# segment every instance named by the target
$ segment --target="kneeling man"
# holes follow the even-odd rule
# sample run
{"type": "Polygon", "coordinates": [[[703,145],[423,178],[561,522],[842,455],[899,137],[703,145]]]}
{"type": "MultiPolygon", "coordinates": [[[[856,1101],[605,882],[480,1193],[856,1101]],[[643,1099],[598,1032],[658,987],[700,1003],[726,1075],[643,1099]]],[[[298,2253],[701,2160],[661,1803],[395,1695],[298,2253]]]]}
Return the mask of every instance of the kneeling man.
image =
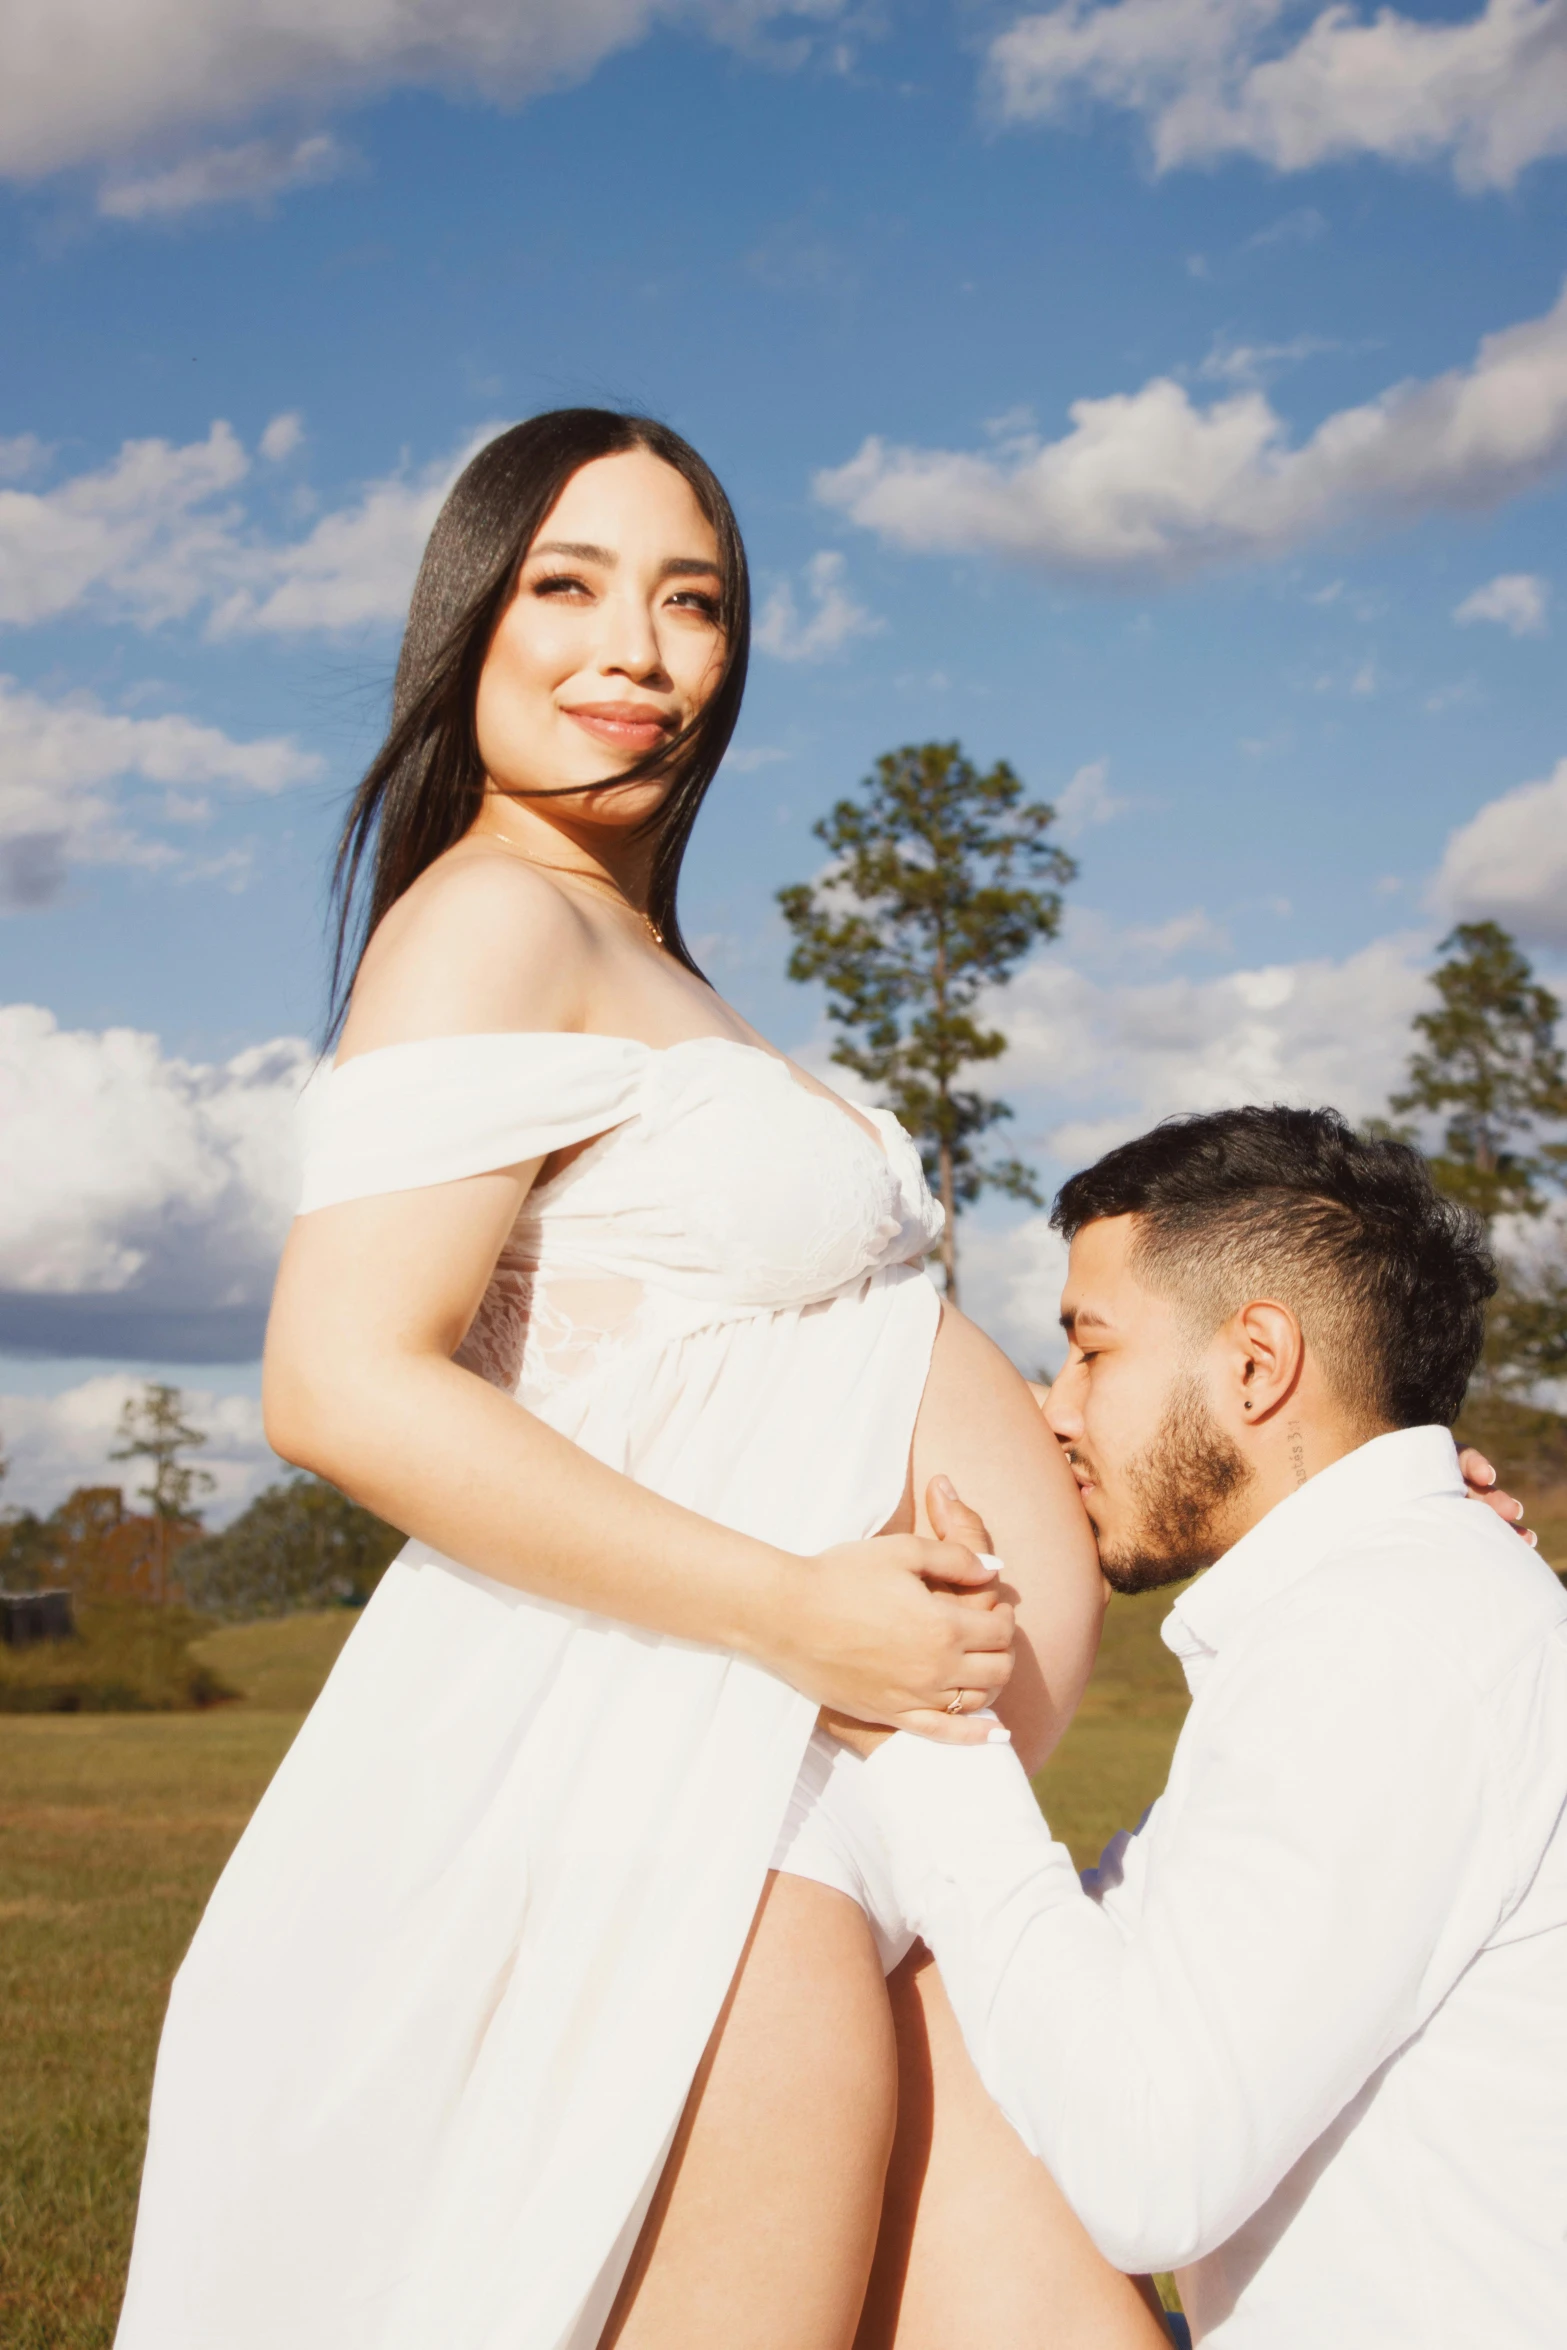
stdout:
{"type": "MultiPolygon", "coordinates": [[[[1132,2272],[1176,2268],[1195,2337],[1238,2350],[1535,2350],[1567,2340],[1567,1593],[1539,1558],[1466,1495],[1449,1431],[1478,1358],[1492,1270],[1478,1223],[1435,1192],[1415,1152],[1358,1136],[1331,1112],[1248,1109],[1175,1121],[1114,1151],[1062,1189],[1054,1219],[1072,1242],[1062,1316],[1071,1350],[1046,1412],[1071,1457],[1112,1586],[1133,1593],[1209,1571],[1178,1599],[1164,1629],[1193,1693],[1164,1796],[1085,1881],[1050,1834],[1010,1750],[885,1737],[861,1777],[907,1914],[932,1949],[983,2081],[1114,2264],[1132,2272]]],[[[973,1516],[954,1509],[947,1531],[988,1548],[973,1516]]]]}

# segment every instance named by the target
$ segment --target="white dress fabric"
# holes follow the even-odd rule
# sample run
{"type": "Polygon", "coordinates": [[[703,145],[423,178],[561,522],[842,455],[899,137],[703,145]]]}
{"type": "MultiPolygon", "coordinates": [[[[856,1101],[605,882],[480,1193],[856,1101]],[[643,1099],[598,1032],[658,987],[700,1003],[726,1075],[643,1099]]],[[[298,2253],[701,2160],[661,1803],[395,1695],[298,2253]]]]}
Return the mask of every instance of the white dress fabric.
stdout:
{"type": "MultiPolygon", "coordinates": [[[[813,1731],[813,1703],[747,1660],[537,1599],[411,1542],[387,1573],[229,1863],[174,1985],[157,2071],[140,2218],[117,2350],[593,2350],[709,2033],[732,1977],[813,1731]]],[[[880,1142],[766,1051],[711,1037],[658,1051],[624,1038],[508,1033],[392,1046],[325,1074],[306,1093],[304,1213],[360,1196],[446,1182],[588,1142],[559,1175],[530,1192],[460,1358],[603,1462],[712,1519],[803,1554],[874,1533],[898,1506],[940,1306],[921,1264],[940,1226],[913,1146],[889,1114],[872,1112],[880,1142]]]]}

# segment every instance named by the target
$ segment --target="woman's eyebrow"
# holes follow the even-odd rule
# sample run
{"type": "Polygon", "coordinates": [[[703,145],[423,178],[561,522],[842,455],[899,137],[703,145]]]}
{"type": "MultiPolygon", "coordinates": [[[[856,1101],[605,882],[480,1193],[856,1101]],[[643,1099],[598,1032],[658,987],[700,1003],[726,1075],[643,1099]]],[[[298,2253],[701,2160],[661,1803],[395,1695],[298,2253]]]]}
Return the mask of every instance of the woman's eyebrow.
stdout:
{"type": "MultiPolygon", "coordinates": [[[[554,556],[611,567],[617,565],[619,558],[615,551],[591,543],[552,541],[537,543],[529,549],[529,556],[554,556]]],[[[718,576],[721,568],[715,559],[687,557],[670,557],[660,566],[659,577],[686,576],[718,576]]]]}
{"type": "Polygon", "coordinates": [[[572,542],[539,542],[529,549],[530,555],[555,555],[574,560],[594,562],[606,566],[612,566],[619,560],[614,551],[593,544],[572,542]]]}

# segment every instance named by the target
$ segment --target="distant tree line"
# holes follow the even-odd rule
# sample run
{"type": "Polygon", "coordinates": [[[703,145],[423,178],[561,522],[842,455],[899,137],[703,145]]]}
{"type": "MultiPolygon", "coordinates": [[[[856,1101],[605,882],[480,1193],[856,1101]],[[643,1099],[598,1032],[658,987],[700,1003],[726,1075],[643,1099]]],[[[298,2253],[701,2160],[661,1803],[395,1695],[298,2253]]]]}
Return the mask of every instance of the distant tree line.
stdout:
{"type": "MultiPolygon", "coordinates": [[[[316,1476],[290,1474],[267,1487],[225,1529],[208,1534],[195,1497],[211,1490],[214,1481],[189,1458],[207,1439],[190,1421],[179,1388],[150,1381],[124,1405],[114,1459],[148,1460],[148,1480],[135,1494],[150,1506],[142,1514],[128,1509],[120,1486],[80,1486],[46,1516],[30,1510],[0,1512],[0,1588],[23,1593],[63,1585],[81,1599],[124,1598],[185,1605],[222,1619],[243,1620],[332,1605],[362,1606],[405,1537],[316,1476]]],[[[8,1465],[0,1451],[0,1481],[8,1465]]]]}
{"type": "Polygon", "coordinates": [[[178,1577],[190,1605],[225,1619],[244,1620],[339,1604],[362,1607],[406,1537],[321,1479],[299,1473],[272,1484],[221,1532],[200,1537],[179,1554],[178,1577]]]}

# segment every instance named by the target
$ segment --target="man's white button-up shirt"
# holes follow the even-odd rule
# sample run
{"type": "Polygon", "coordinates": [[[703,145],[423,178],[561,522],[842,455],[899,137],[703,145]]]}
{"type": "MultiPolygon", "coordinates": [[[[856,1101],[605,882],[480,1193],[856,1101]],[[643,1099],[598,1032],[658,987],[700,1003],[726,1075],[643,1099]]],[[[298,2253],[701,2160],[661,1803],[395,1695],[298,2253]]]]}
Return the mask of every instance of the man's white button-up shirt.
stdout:
{"type": "Polygon", "coordinates": [[[1378,1437],[1317,1476],[1274,1510],[1179,1600],[1164,1630],[1194,1694],[1163,1798],[1085,1881],[1051,1837],[1009,1748],[950,1748],[898,1734],[861,1774],[908,1915],[934,1951],[978,2071],[1027,2144],[1047,2163],[1107,2257],[1130,2272],[1176,2268],[1196,2338],[1241,2350],[1545,2350],[1567,2345],[1567,1596],[1551,1571],[1488,1511],[1468,1501],[1447,1431],[1425,1427],[1378,1437]]]}

